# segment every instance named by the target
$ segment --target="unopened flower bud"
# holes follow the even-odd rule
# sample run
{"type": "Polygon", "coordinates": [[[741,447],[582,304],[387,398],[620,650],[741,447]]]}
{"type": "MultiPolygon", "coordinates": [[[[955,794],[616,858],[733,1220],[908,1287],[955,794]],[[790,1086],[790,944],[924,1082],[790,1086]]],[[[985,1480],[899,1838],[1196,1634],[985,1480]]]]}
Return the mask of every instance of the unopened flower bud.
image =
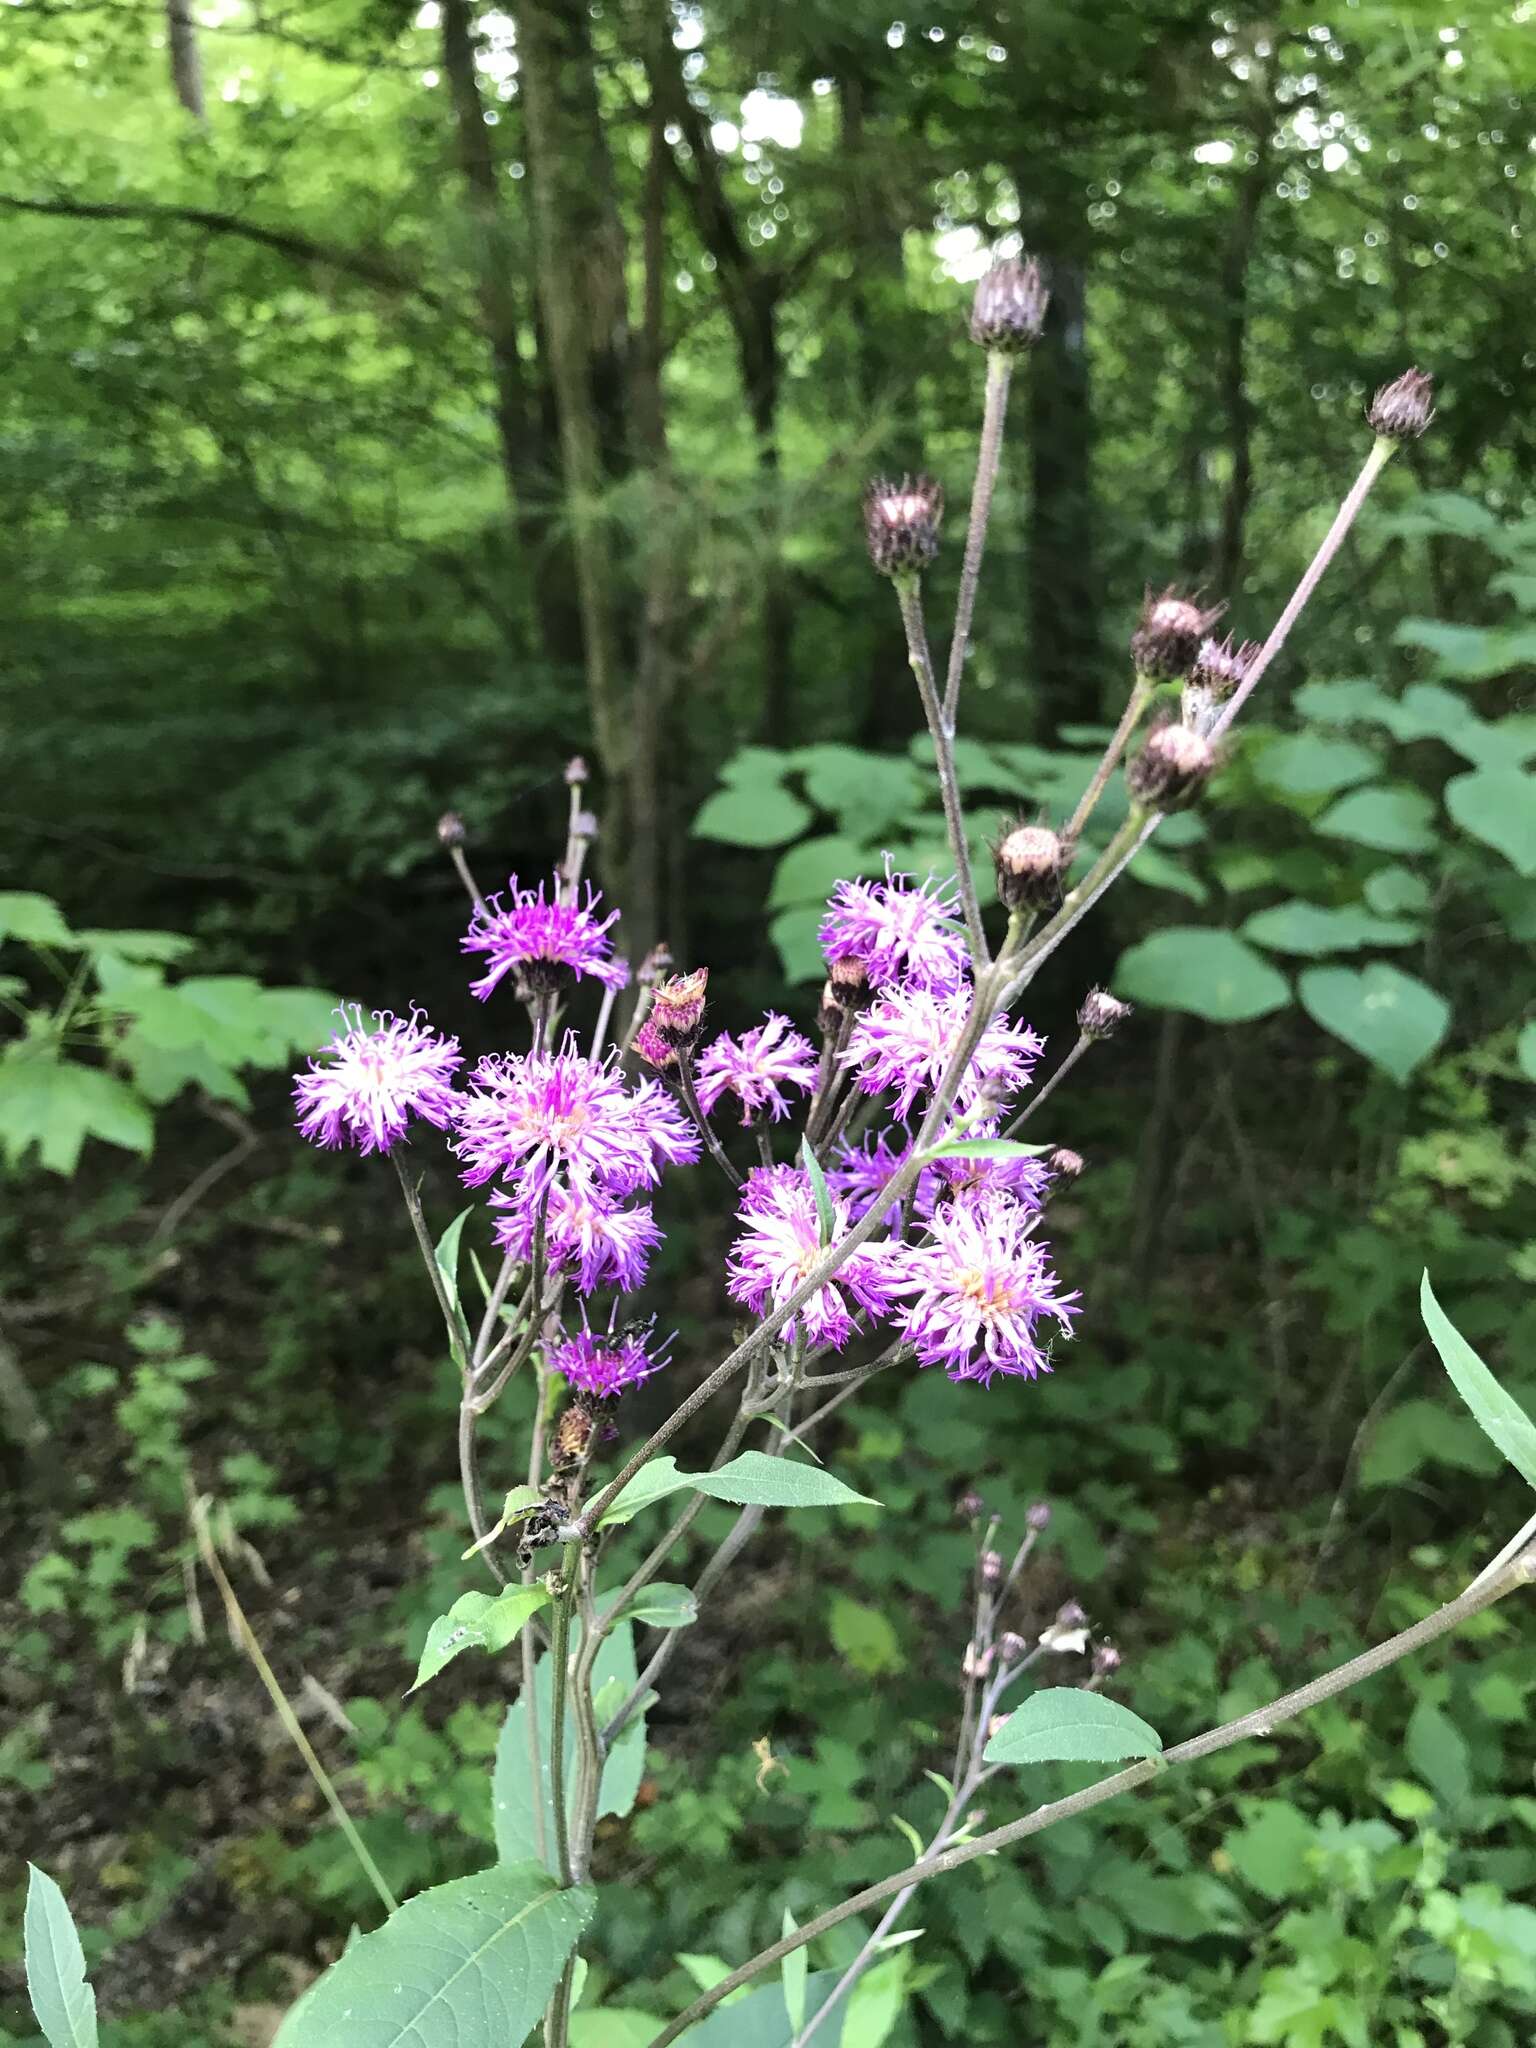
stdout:
{"type": "Polygon", "coordinates": [[[1000,838],[993,851],[999,899],[1007,910],[1053,911],[1060,904],[1063,882],[1072,857],[1072,849],[1049,827],[1019,821],[1000,838]]]}
{"type": "Polygon", "coordinates": [[[704,1015],[709,969],[702,967],[687,974],[672,976],[657,986],[644,1030],[654,1031],[661,1040],[674,1047],[691,1046],[699,1035],[704,1015]]]}
{"type": "Polygon", "coordinates": [[[845,954],[829,961],[828,989],[834,992],[834,1001],[844,1010],[855,1011],[865,1009],[873,999],[874,992],[869,982],[867,962],[858,954],[845,954]]]}
{"type": "Polygon", "coordinates": [[[642,986],[654,986],[673,967],[673,957],[666,942],[660,940],[646,955],[637,972],[637,981],[642,986]]]}
{"type": "Polygon", "coordinates": [[[1077,1601],[1069,1601],[1060,1608],[1053,1622],[1040,1636],[1040,1644],[1051,1652],[1059,1654],[1083,1654],[1087,1648],[1087,1616],[1077,1601]]]}
{"type": "Polygon", "coordinates": [[[1395,380],[1379,389],[1367,410],[1368,422],[1378,435],[1396,441],[1415,439],[1422,435],[1434,417],[1432,375],[1410,368],[1395,380]]]}
{"type": "Polygon", "coordinates": [[[867,487],[863,502],[867,545],[873,566],[879,573],[893,577],[922,573],[937,555],[944,498],[942,487],[930,477],[905,475],[899,482],[877,478],[867,487]]]}
{"type": "Polygon", "coordinates": [[[1095,1649],[1092,1661],[1094,1675],[1101,1677],[1108,1676],[1118,1669],[1122,1661],[1121,1651],[1112,1643],[1107,1641],[1099,1644],[1095,1649]]]}
{"type": "Polygon", "coordinates": [[[1005,1661],[1011,1663],[1016,1661],[1026,1653],[1028,1647],[1024,1638],[1015,1631],[1006,1631],[999,1640],[999,1648],[1005,1661]]]}
{"type": "Polygon", "coordinates": [[[589,778],[590,772],[587,762],[580,754],[571,757],[567,763],[563,772],[563,778],[568,786],[576,786],[584,784],[589,778]]]}
{"type": "Polygon", "coordinates": [[[1037,1532],[1042,1532],[1049,1526],[1052,1518],[1052,1510],[1049,1504],[1044,1502],[1033,1503],[1027,1510],[1025,1518],[1028,1528],[1037,1532]]]}
{"type": "Polygon", "coordinates": [[[960,1498],[956,1505],[957,1514],[964,1519],[975,1522],[985,1512],[985,1503],[981,1495],[974,1489],[968,1489],[960,1498]]]}
{"type": "Polygon", "coordinates": [[[678,1064],[678,1053],[676,1047],[668,1042],[647,1019],[639,1028],[633,1040],[633,1049],[637,1057],[660,1073],[675,1070],[678,1064]]]}
{"type": "Polygon", "coordinates": [[[437,836],[441,845],[449,849],[463,845],[467,836],[465,824],[461,815],[453,811],[447,811],[439,818],[436,828],[437,836]]]}
{"type": "Polygon", "coordinates": [[[1085,1170],[1086,1163],[1082,1155],[1068,1147],[1057,1147],[1045,1157],[1045,1166],[1055,1177],[1066,1179],[1075,1179],[1085,1170]]]}
{"type": "Polygon", "coordinates": [[[1148,590],[1130,645],[1134,665],[1139,675],[1158,680],[1188,675],[1196,660],[1202,642],[1221,613],[1223,606],[1203,610],[1193,599],[1183,596],[1171,586],[1158,595],[1148,590]]]}
{"type": "Polygon", "coordinates": [[[1171,723],[1156,727],[1126,770],[1127,787],[1133,799],[1148,811],[1172,812],[1186,807],[1196,801],[1215,767],[1215,750],[1208,739],[1184,725],[1171,723]]]}
{"type": "Polygon", "coordinates": [[[1087,1615],[1080,1603],[1075,1600],[1069,1600],[1057,1611],[1056,1622],[1058,1626],[1076,1628],[1086,1623],[1087,1615]]]}
{"type": "Polygon", "coordinates": [[[1217,701],[1225,701],[1241,683],[1259,650],[1258,642],[1235,643],[1230,633],[1221,641],[1208,637],[1202,641],[1190,675],[1191,684],[1204,689],[1217,701]]]}
{"type": "Polygon", "coordinates": [[[1106,1040],[1112,1037],[1123,1023],[1133,1014],[1132,1006],[1115,998],[1103,989],[1094,989],[1084,998],[1077,1015],[1078,1028],[1082,1035],[1094,1040],[1106,1040]]]}
{"type": "Polygon", "coordinates": [[[1004,1560],[996,1550],[988,1550],[982,1554],[980,1566],[982,1582],[990,1587],[1001,1582],[1004,1566],[1004,1560]]]}
{"type": "Polygon", "coordinates": [[[594,1419],[591,1409],[583,1403],[575,1402],[563,1411],[554,1431],[551,1448],[552,1465],[557,1472],[579,1465],[585,1457],[593,1439],[594,1419]]]}
{"type": "Polygon", "coordinates": [[[995,259],[976,285],[970,322],[970,338],[980,346],[1006,354],[1020,353],[1038,340],[1043,328],[1049,296],[1037,261],[1012,257],[995,259]]]}

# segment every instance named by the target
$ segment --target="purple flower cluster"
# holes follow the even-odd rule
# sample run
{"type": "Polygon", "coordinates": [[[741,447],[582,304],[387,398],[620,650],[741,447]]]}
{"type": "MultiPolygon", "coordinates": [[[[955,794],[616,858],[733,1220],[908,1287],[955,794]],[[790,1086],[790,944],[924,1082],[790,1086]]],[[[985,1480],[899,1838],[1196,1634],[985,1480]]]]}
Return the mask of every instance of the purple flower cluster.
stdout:
{"type": "Polygon", "coordinates": [[[1037,1339],[1037,1324],[1051,1316],[1069,1336],[1078,1295],[1060,1293],[1049,1265],[1049,1249],[1034,1237],[1036,1210],[1006,1194],[962,1195],[937,1207],[929,1221],[927,1240],[904,1250],[892,1291],[907,1299],[894,1320],[924,1365],[943,1364],[950,1378],[988,1383],[996,1373],[1033,1377],[1049,1368],[1049,1358],[1037,1339]]]}
{"type": "Polygon", "coordinates": [[[536,890],[521,888],[515,875],[510,877],[506,893],[489,897],[483,913],[478,910],[462,943],[462,951],[486,956],[486,973],[470,986],[473,995],[485,1001],[509,973],[531,994],[546,993],[577,977],[590,976],[612,989],[621,990],[630,978],[627,963],[614,958],[608,933],[620,914],[616,909],[600,918],[595,914],[600,897],[589,884],[584,902],[562,902],[558,880],[553,883],[548,901],[543,881],[536,890]]]}
{"type": "Polygon", "coordinates": [[[808,1093],[816,1083],[817,1057],[811,1043],[780,1014],[769,1011],[763,1024],[737,1037],[723,1032],[700,1056],[695,1075],[699,1101],[710,1114],[727,1092],[737,1098],[743,1123],[765,1112],[776,1122],[789,1114],[791,1106],[786,1088],[808,1093]]]}
{"type": "Polygon", "coordinates": [[[550,1349],[547,1363],[562,1375],[572,1389],[594,1401],[612,1399],[654,1375],[665,1364],[664,1347],[653,1347],[650,1325],[615,1328],[612,1317],[607,1331],[595,1331],[587,1323],[550,1349]]]}
{"type": "Polygon", "coordinates": [[[954,898],[930,878],[915,888],[909,876],[889,872],[885,883],[846,879],[836,884],[818,935],[830,968],[851,960],[862,965],[868,985],[878,990],[899,986],[916,990],[952,991],[960,984],[967,964],[964,934],[954,915],[954,898]]]}
{"type": "Polygon", "coordinates": [[[458,1040],[433,1032],[419,1010],[402,1019],[388,1012],[375,1013],[375,1029],[364,1026],[362,1009],[341,1010],[342,1027],[294,1084],[300,1133],[311,1142],[331,1149],[350,1142],[364,1153],[388,1151],[403,1137],[411,1117],[419,1117],[442,1129],[451,1125],[458,1101],[451,1083],[462,1061],[458,1040]]]}
{"type": "MultiPolygon", "coordinates": [[[[757,1314],[782,1305],[808,1275],[824,1252],[816,1198],[809,1176],[800,1169],[783,1165],[756,1169],[746,1178],[739,1213],[743,1227],[727,1266],[727,1287],[732,1297],[757,1314]]],[[[802,1333],[813,1346],[843,1347],[854,1333],[857,1309],[880,1315],[890,1306],[891,1288],[887,1272],[888,1250],[884,1246],[858,1249],[840,1266],[834,1279],[812,1294],[783,1327],[788,1342],[802,1333]]],[[[848,1205],[834,1199],[832,1238],[840,1237],[849,1227],[848,1205]]]]}
{"type": "MultiPolygon", "coordinates": [[[[932,1090],[947,1069],[963,1031],[971,1000],[967,984],[942,993],[927,987],[907,985],[888,989],[855,1022],[842,1061],[855,1072],[859,1086],[868,1094],[893,1093],[895,1116],[906,1119],[920,1095],[932,1090]]],[[[987,1023],[954,1101],[961,1115],[982,1108],[996,1114],[1026,1085],[1044,1042],[1030,1029],[995,1016],[987,1023]]]]}

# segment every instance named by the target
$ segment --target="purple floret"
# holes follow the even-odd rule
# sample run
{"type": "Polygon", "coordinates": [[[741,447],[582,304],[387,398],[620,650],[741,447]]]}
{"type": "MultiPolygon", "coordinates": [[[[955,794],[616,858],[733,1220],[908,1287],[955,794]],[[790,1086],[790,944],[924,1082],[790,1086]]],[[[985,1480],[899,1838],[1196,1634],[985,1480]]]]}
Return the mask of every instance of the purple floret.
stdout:
{"type": "Polygon", "coordinates": [[[350,1025],[346,1009],[341,1012],[343,1027],[294,1083],[300,1133],[312,1143],[331,1149],[349,1143],[365,1153],[389,1151],[403,1136],[413,1115],[443,1129],[453,1121],[459,1101],[451,1082],[462,1061],[458,1040],[432,1031],[420,1010],[403,1019],[388,1012],[375,1012],[375,1028],[364,1026],[362,1009],[354,1007],[350,1025]]]}

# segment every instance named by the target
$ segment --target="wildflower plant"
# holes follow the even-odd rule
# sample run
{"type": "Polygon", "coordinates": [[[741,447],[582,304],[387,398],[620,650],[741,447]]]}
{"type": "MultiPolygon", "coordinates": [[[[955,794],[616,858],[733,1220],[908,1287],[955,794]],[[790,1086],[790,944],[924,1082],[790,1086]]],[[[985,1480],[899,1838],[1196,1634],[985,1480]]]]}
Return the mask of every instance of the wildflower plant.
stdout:
{"type": "MultiPolygon", "coordinates": [[[[622,919],[582,874],[594,831],[584,763],[571,763],[568,843],[554,873],[481,894],[457,817],[439,829],[471,902],[462,950],[480,969],[467,990],[502,1020],[507,1048],[464,1070],[457,1043],[421,1017],[353,1014],[296,1083],[299,1129],[313,1143],[391,1156],[459,1379],[458,1455],[472,1568],[487,1578],[433,1627],[419,1683],[465,1648],[511,1655],[516,1688],[497,1762],[498,1865],[415,1897],[348,1949],[280,2029],[278,2048],[383,2048],[390,2042],[568,2045],[599,1817],[633,1804],[644,1715],[678,1638],[750,1546],[766,1508],[828,1509],[860,1498],[806,1450],[828,1417],[883,1372],[939,1370],[961,1401],[1033,1400],[1094,1314],[1095,1282],[1052,1252],[1052,1197],[1084,1161],[1018,1134],[1094,1047],[1129,1027],[1130,1008],[1100,989],[1081,994],[1075,1043],[1049,1049],[1027,1019],[1034,980],[1173,810],[1195,802],[1221,763],[1221,742],[1280,650],[1382,468],[1431,418],[1429,378],[1412,371],[1376,396],[1368,459],[1289,604],[1261,646],[1211,638],[1219,610],[1175,589],[1148,595],[1131,642],[1123,715],[1071,817],[1017,819],[997,840],[997,911],[983,908],[954,766],[957,717],[1012,376],[1045,319],[1046,288],[1035,264],[1004,260],[978,285],[970,329],[986,360],[983,420],[952,635],[942,671],[932,657],[923,593],[941,549],[944,490],[925,476],[871,484],[862,511],[872,567],[893,584],[943,803],[952,874],[839,881],[819,931],[828,969],[813,1036],[776,1010],[757,1021],[713,1015],[704,963],[674,975],[664,959],[625,964],[622,919]],[[743,1314],[724,1357],[700,1362],[672,1350],[665,1305],[641,1298],[677,1174],[712,1175],[735,1210],[729,1253],[712,1282],[743,1314]],[[496,1518],[486,1510],[478,1424],[503,1399],[522,1403],[527,1461],[495,1475],[496,1518]],[[659,1577],[708,1498],[734,1503],[737,1519],[690,1590],[659,1577]],[[473,1206],[441,1233],[423,1215],[415,1159],[431,1142],[444,1144],[473,1206]],[[1074,852],[1111,777],[1125,774],[1127,819],[1074,879],[1074,852]],[[627,1578],[612,1569],[613,1532],[686,1494],[627,1578]],[[501,1250],[475,1302],[461,1285],[460,1240],[469,1229],[501,1250]],[[719,1432],[705,1469],[681,1471],[668,1446],[704,1416],[719,1432]],[[630,1419],[638,1386],[668,1411],[645,1435],[630,1419]],[[637,1658],[637,1618],[655,1622],[637,1658]]],[[[1109,1694],[1120,1658],[1073,1602],[1029,1638],[1018,1630],[1030,1560],[1051,1519],[1045,1503],[1006,1533],[971,1494],[961,1503],[977,1542],[969,1631],[957,1646],[954,1744],[932,1760],[945,1812],[910,1863],[794,1927],[656,2029],[649,2048],[670,2048],[763,1971],[784,1964],[784,1997],[751,2038],[786,2048],[836,2039],[843,2003],[922,1884],[1289,1718],[1441,1635],[1534,1575],[1530,1524],[1456,1601],[1307,1687],[1173,1749],[1109,1694]],[[1124,1765],[1110,1776],[982,1832],[975,1797],[1016,1765],[1061,1759],[1124,1765]],[[851,1916],[883,1909],[852,1963],[807,2006],[800,1950],[851,1916]]],[[[1536,1485],[1536,1458],[1425,1288],[1429,1330],[1476,1413],[1536,1485]]]]}

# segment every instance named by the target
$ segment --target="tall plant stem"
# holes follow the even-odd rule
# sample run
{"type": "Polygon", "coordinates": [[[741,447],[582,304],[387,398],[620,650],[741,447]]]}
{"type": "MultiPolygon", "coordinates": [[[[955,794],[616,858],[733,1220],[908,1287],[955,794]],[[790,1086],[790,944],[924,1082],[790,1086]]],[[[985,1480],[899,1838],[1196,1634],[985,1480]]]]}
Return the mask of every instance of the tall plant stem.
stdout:
{"type": "Polygon", "coordinates": [[[734,1990],[849,1918],[923,1882],[1000,1851],[1147,1783],[1167,1768],[1204,1759],[1249,1738],[1268,1736],[1276,1727],[1364,1681],[1441,1638],[1512,1591],[1536,1581],[1536,1552],[1529,1546],[1492,1577],[1475,1581],[1462,1594],[1409,1628],[1273,1702],[1036,1810],[1020,1819],[919,1860],[806,1923],[722,1979],[653,2037],[647,2048],[667,2048],[734,1990]]]}
{"type": "Polygon", "coordinates": [[[699,1100],[693,1078],[690,1052],[684,1047],[678,1050],[677,1073],[679,1091],[691,1118],[701,1135],[711,1157],[733,1186],[740,1186],[742,1178],[725,1153],[699,1100]]]}
{"type": "Polygon", "coordinates": [[[992,500],[999,467],[1013,363],[1011,357],[996,351],[988,351],[983,417],[952,640],[950,645],[943,703],[944,725],[953,733],[965,659],[967,651],[992,500]]]}
{"type": "Polygon", "coordinates": [[[1150,679],[1138,673],[1117,727],[1062,835],[1069,840],[1077,840],[1096,807],[1108,782],[1138,726],[1153,695],[1154,686],[1150,679]]]}
{"type": "Polygon", "coordinates": [[[1002,1134],[1005,1139],[1012,1138],[1034,1112],[1047,1101],[1060,1082],[1064,1080],[1095,1041],[1085,1034],[1080,1034],[1074,1045],[1039,1090],[1031,1095],[1023,1108],[1012,1120],[1002,1134]]]}
{"type": "Polygon", "coordinates": [[[451,1355],[462,1374],[467,1368],[467,1334],[461,1315],[453,1305],[428,1232],[417,1185],[412,1180],[400,1150],[396,1147],[391,1153],[413,1230],[443,1319],[451,1355]]]}
{"type": "Polygon", "coordinates": [[[971,864],[953,752],[954,729],[940,702],[926,631],[919,578],[909,572],[893,578],[905,631],[910,665],[915,678],[932,740],[951,854],[954,861],[973,969],[979,974],[988,957],[971,864]]]}
{"type": "Polygon", "coordinates": [[[1217,737],[1229,728],[1279,652],[1355,520],[1376,481],[1396,450],[1397,442],[1378,435],[1351,490],[1344,499],[1328,531],[1276,623],[1213,728],[1212,737],[1217,737]]]}
{"type": "Polygon", "coordinates": [[[569,1679],[569,1647],[571,1611],[576,1595],[581,1545],[573,1543],[566,1545],[563,1555],[564,1582],[555,1603],[551,1647],[552,1703],[550,1749],[551,1791],[557,1872],[560,1884],[568,1888],[572,1881],[565,1792],[564,1739],[569,1679]]]}
{"type": "Polygon", "coordinates": [[[454,845],[449,848],[450,856],[475,910],[484,919],[489,920],[490,912],[486,901],[473,875],[461,846],[454,845]]]}

